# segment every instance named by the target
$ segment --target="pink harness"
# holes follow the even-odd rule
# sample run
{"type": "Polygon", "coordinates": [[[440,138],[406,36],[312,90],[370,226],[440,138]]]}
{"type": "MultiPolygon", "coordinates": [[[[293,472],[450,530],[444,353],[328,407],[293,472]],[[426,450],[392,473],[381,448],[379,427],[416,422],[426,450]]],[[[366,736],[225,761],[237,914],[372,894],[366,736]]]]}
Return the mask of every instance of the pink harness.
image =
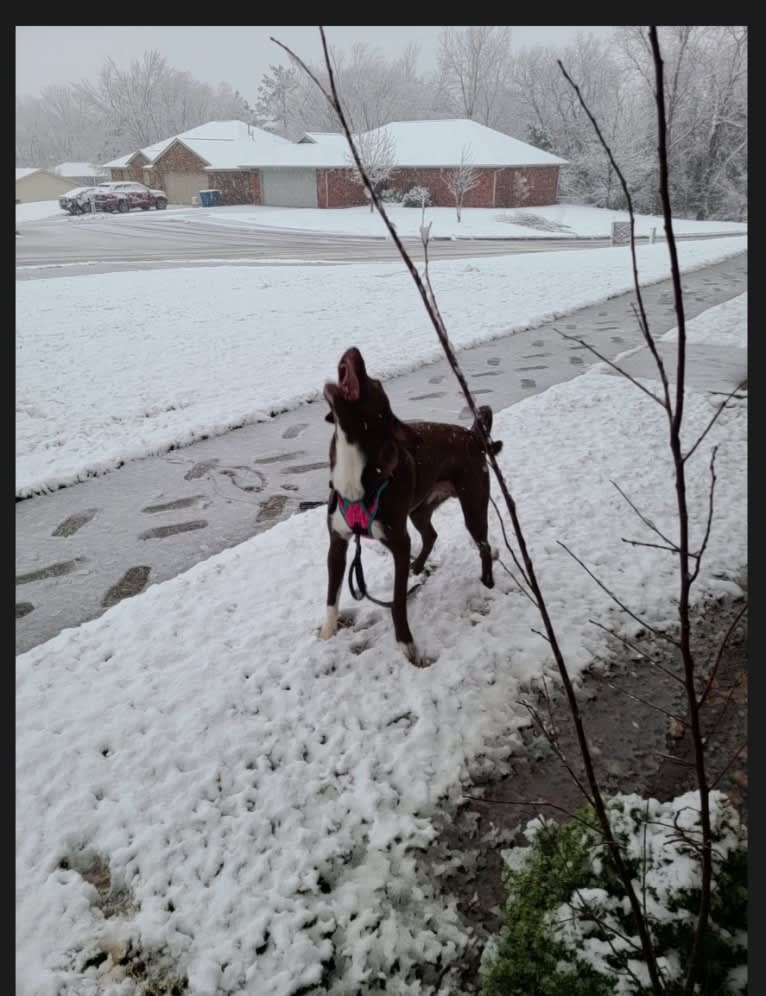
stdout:
{"type": "Polygon", "coordinates": [[[338,504],[343,518],[349,528],[357,535],[364,534],[368,537],[372,536],[372,528],[378,513],[380,496],[389,482],[385,480],[378,488],[372,499],[368,500],[366,496],[356,501],[351,501],[338,494],[338,504]]]}

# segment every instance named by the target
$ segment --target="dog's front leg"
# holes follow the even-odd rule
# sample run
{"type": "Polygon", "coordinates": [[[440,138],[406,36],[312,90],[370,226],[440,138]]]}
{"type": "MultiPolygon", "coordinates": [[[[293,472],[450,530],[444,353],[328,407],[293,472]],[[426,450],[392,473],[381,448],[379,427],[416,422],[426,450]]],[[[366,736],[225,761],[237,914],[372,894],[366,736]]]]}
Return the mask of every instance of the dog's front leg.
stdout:
{"type": "Polygon", "coordinates": [[[328,582],[326,612],[325,621],[320,631],[320,639],[327,640],[334,636],[337,631],[339,594],[345,570],[348,541],[331,528],[330,533],[330,543],[327,562],[328,566],[328,582]]]}
{"type": "Polygon", "coordinates": [[[399,647],[411,663],[418,664],[416,647],[407,621],[407,589],[410,564],[410,539],[405,527],[404,533],[388,544],[394,558],[395,572],[392,612],[395,634],[399,647]]]}

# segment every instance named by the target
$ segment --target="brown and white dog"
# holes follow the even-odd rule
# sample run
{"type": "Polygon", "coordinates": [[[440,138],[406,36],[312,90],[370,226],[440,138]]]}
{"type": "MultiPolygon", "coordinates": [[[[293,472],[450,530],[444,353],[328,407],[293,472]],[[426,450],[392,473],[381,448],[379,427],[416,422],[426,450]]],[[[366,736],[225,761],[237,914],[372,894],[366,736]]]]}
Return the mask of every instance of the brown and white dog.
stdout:
{"type": "MultiPolygon", "coordinates": [[[[478,424],[469,428],[434,422],[401,422],[394,414],[380,381],[369,377],[360,350],[352,348],[343,353],[338,366],[338,382],[325,384],[324,395],[332,410],[325,418],[336,425],[330,446],[331,498],[328,513],[329,544],[326,618],[320,632],[321,639],[330,639],[337,631],[339,593],[345,570],[348,542],[353,532],[349,522],[364,523],[364,534],[381,541],[393,554],[395,569],[392,615],[398,645],[413,664],[419,661],[407,618],[407,589],[410,566],[410,541],[407,529],[408,515],[422,538],[422,547],[412,566],[413,574],[420,574],[438,536],[430,520],[435,509],[448,498],[457,497],[461,504],[466,528],[477,545],[481,559],[481,582],[493,588],[492,552],[486,538],[490,480],[478,424]]],[[[491,432],[492,412],[487,405],[478,409],[485,432],[491,432]]],[[[500,452],[502,442],[493,442],[493,453],[500,452]]]]}

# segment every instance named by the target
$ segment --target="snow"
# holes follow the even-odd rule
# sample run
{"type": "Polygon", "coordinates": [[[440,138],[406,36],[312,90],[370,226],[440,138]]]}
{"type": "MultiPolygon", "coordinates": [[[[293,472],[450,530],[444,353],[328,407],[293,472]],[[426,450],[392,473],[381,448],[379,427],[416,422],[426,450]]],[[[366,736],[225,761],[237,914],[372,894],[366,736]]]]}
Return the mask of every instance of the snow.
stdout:
{"type": "MultiPolygon", "coordinates": [[[[410,621],[419,650],[434,662],[429,669],[413,669],[396,649],[389,613],[365,603],[332,641],[318,640],[325,590],[326,529],[321,508],[291,519],[17,657],[17,714],[17,991],[20,996],[135,996],[137,989],[108,959],[84,968],[98,952],[125,951],[130,941],[146,965],[189,977],[188,996],[284,996],[319,981],[327,965],[330,994],[371,990],[379,978],[389,994],[426,996],[415,966],[455,960],[466,941],[450,899],[434,894],[421,858],[470,775],[502,771],[529,717],[518,699],[553,666],[533,608],[499,568],[491,592],[479,583],[479,560],[454,501],[437,511],[434,571],[409,604],[410,621]],[[100,864],[112,877],[112,916],[104,918],[97,888],[82,878],[100,864]]],[[[670,528],[675,502],[664,414],[650,399],[620,378],[590,372],[496,414],[494,436],[506,442],[499,459],[513,484],[518,510],[570,668],[579,675],[606,638],[589,618],[631,634],[634,623],[618,621],[609,601],[555,542],[561,538],[626,601],[656,626],[670,621],[677,592],[675,560],[658,549],[636,548],[622,558],[620,536],[638,536],[641,525],[609,482],[615,480],[660,528],[670,528]]],[[[697,594],[723,575],[734,579],[746,563],[746,406],[737,400],[722,415],[688,464],[692,543],[698,544],[704,531],[710,447],[720,443],[715,518],[697,594]]],[[[381,546],[365,544],[365,573],[372,592],[390,591],[393,565],[381,546]]],[[[689,392],[685,418],[686,445],[701,432],[714,411],[713,399],[689,392]]],[[[491,515],[490,540],[502,548],[498,524],[491,515]]],[[[219,394],[229,385],[213,376],[219,394]]]]}
{"type": "MultiPolygon", "coordinates": [[[[59,205],[58,200],[49,200],[25,203],[15,205],[16,217],[16,222],[17,226],[26,222],[36,221],[55,216],[62,216],[64,213],[59,205]]],[[[70,190],[67,194],[71,194],[70,190]]]]}
{"type": "Polygon", "coordinates": [[[92,163],[84,162],[64,162],[53,168],[52,172],[60,176],[77,178],[82,177],[91,177],[95,178],[104,176],[104,169],[92,163]]]}
{"type": "MultiPolygon", "coordinates": [[[[741,348],[747,348],[747,294],[742,294],[704,312],[687,325],[687,343],[694,345],[708,345],[741,348]]],[[[677,326],[660,337],[660,341],[676,342],[678,338],[677,326]]]]}
{"type": "Polygon", "coordinates": [[[41,171],[40,168],[20,168],[16,167],[15,170],[15,180],[17,181],[27,176],[37,172],[41,171]]]}
{"type": "MultiPolygon", "coordinates": [[[[612,221],[628,221],[626,213],[586,206],[558,204],[554,206],[526,209],[463,208],[461,224],[457,222],[455,208],[447,207],[426,209],[425,223],[432,222],[432,236],[436,238],[556,239],[579,238],[610,238],[612,221]]],[[[388,233],[379,215],[365,207],[329,209],[239,206],[211,209],[186,209],[189,218],[196,222],[206,220],[212,223],[388,238],[388,233]]],[[[747,224],[735,222],[674,219],[675,233],[681,235],[747,234],[747,224]]],[[[386,209],[400,236],[418,238],[422,218],[421,210],[389,204],[386,209]]],[[[637,234],[648,238],[655,227],[659,238],[663,232],[663,221],[660,217],[638,215],[636,221],[637,234]]],[[[284,154],[295,159],[300,149],[311,146],[298,146],[296,150],[287,149],[284,154]]],[[[153,220],[167,220],[167,216],[151,215],[153,220]]]]}
{"type": "MultiPolygon", "coordinates": [[[[700,839],[699,793],[694,790],[665,803],[632,794],[615,796],[608,803],[611,827],[618,839],[625,840],[625,855],[642,868],[642,889],[647,913],[654,923],[688,921],[691,933],[696,919],[694,904],[688,902],[689,894],[696,895],[700,880],[699,857],[679,834],[679,829],[693,839],[700,839]]],[[[583,960],[607,977],[615,979],[617,996],[631,996],[636,989],[628,976],[614,974],[610,959],[612,951],[641,950],[638,935],[625,937],[623,924],[618,915],[622,901],[603,890],[582,888],[552,914],[551,923],[557,924],[556,936],[583,960]],[[594,914],[602,928],[617,931],[609,940],[594,936],[594,914]]],[[[713,860],[716,868],[732,853],[746,846],[747,833],[735,809],[722,792],[710,792],[710,822],[714,839],[713,860]]],[[[659,962],[668,982],[683,982],[685,966],[678,951],[669,949],[659,962]]],[[[747,969],[745,964],[731,979],[733,991],[746,990],[747,969]]],[[[634,974],[648,981],[648,971],[643,960],[631,959],[629,963],[634,974]]],[[[735,947],[742,947],[741,957],[746,958],[747,939],[729,937],[735,947]]],[[[525,860],[523,854],[513,860],[516,867],[525,860]]],[[[725,933],[725,929],[718,926],[717,933],[725,933]]]]}
{"type": "MultiPolygon", "coordinates": [[[[248,161],[248,157],[255,151],[275,149],[282,145],[292,146],[287,140],[263,129],[237,120],[209,122],[152,144],[140,150],[152,164],[177,139],[207,162],[211,168],[231,169],[248,161]]],[[[107,162],[106,167],[123,167],[128,165],[135,152],[107,162]]]]}
{"type": "Polygon", "coordinates": [[[565,165],[566,160],[469,119],[441,119],[392,122],[365,134],[372,135],[385,131],[395,145],[395,158],[397,166],[416,167],[453,167],[460,164],[462,152],[466,149],[466,160],[473,166],[496,166],[565,165]]]}
{"type": "MultiPolygon", "coordinates": [[[[383,377],[411,369],[438,358],[440,350],[409,277],[399,263],[326,266],[185,268],[43,279],[16,283],[16,494],[22,496],[68,484],[134,459],[216,434],[317,397],[325,379],[333,375],[339,354],[351,343],[358,345],[383,377]]],[[[432,278],[454,345],[465,347],[541,323],[632,288],[628,249],[609,248],[574,252],[540,253],[433,263],[432,278]]],[[[743,238],[679,244],[680,260],[687,270],[742,252],[743,238]]],[[[668,277],[667,248],[647,245],[638,249],[642,280],[647,283],[668,277]]]]}

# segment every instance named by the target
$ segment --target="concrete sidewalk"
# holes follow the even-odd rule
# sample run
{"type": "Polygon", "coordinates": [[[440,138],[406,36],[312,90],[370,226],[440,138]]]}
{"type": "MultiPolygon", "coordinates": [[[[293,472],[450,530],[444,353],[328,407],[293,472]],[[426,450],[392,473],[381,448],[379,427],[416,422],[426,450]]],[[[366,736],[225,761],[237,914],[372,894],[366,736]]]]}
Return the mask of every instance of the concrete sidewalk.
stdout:
{"type": "MultiPolygon", "coordinates": [[[[50,494],[21,501],[16,506],[17,577],[16,632],[19,653],[70,627],[97,616],[118,601],[181,572],[225,548],[241,542],[285,518],[327,499],[327,457],[331,428],[324,422],[325,404],[309,404],[272,418],[162,455],[131,462],[119,470],[50,494]]],[[[588,350],[559,336],[553,327],[582,338],[610,358],[642,344],[631,306],[632,294],[625,294],[529,330],[460,352],[460,360],[480,403],[489,403],[496,411],[580,374],[598,361],[588,350]]],[[[395,412],[402,417],[467,422],[464,400],[444,359],[385,383],[395,412]]],[[[747,258],[744,254],[689,274],[683,280],[688,318],[747,291],[747,258]]],[[[707,346],[690,348],[689,385],[701,390],[730,391],[746,376],[746,351],[707,346]]],[[[645,303],[653,331],[658,337],[675,325],[671,285],[668,281],[645,288],[645,303]]],[[[629,358],[631,373],[646,377],[651,373],[642,351],[629,358]]],[[[662,344],[669,357],[675,346],[662,344]]]]}

